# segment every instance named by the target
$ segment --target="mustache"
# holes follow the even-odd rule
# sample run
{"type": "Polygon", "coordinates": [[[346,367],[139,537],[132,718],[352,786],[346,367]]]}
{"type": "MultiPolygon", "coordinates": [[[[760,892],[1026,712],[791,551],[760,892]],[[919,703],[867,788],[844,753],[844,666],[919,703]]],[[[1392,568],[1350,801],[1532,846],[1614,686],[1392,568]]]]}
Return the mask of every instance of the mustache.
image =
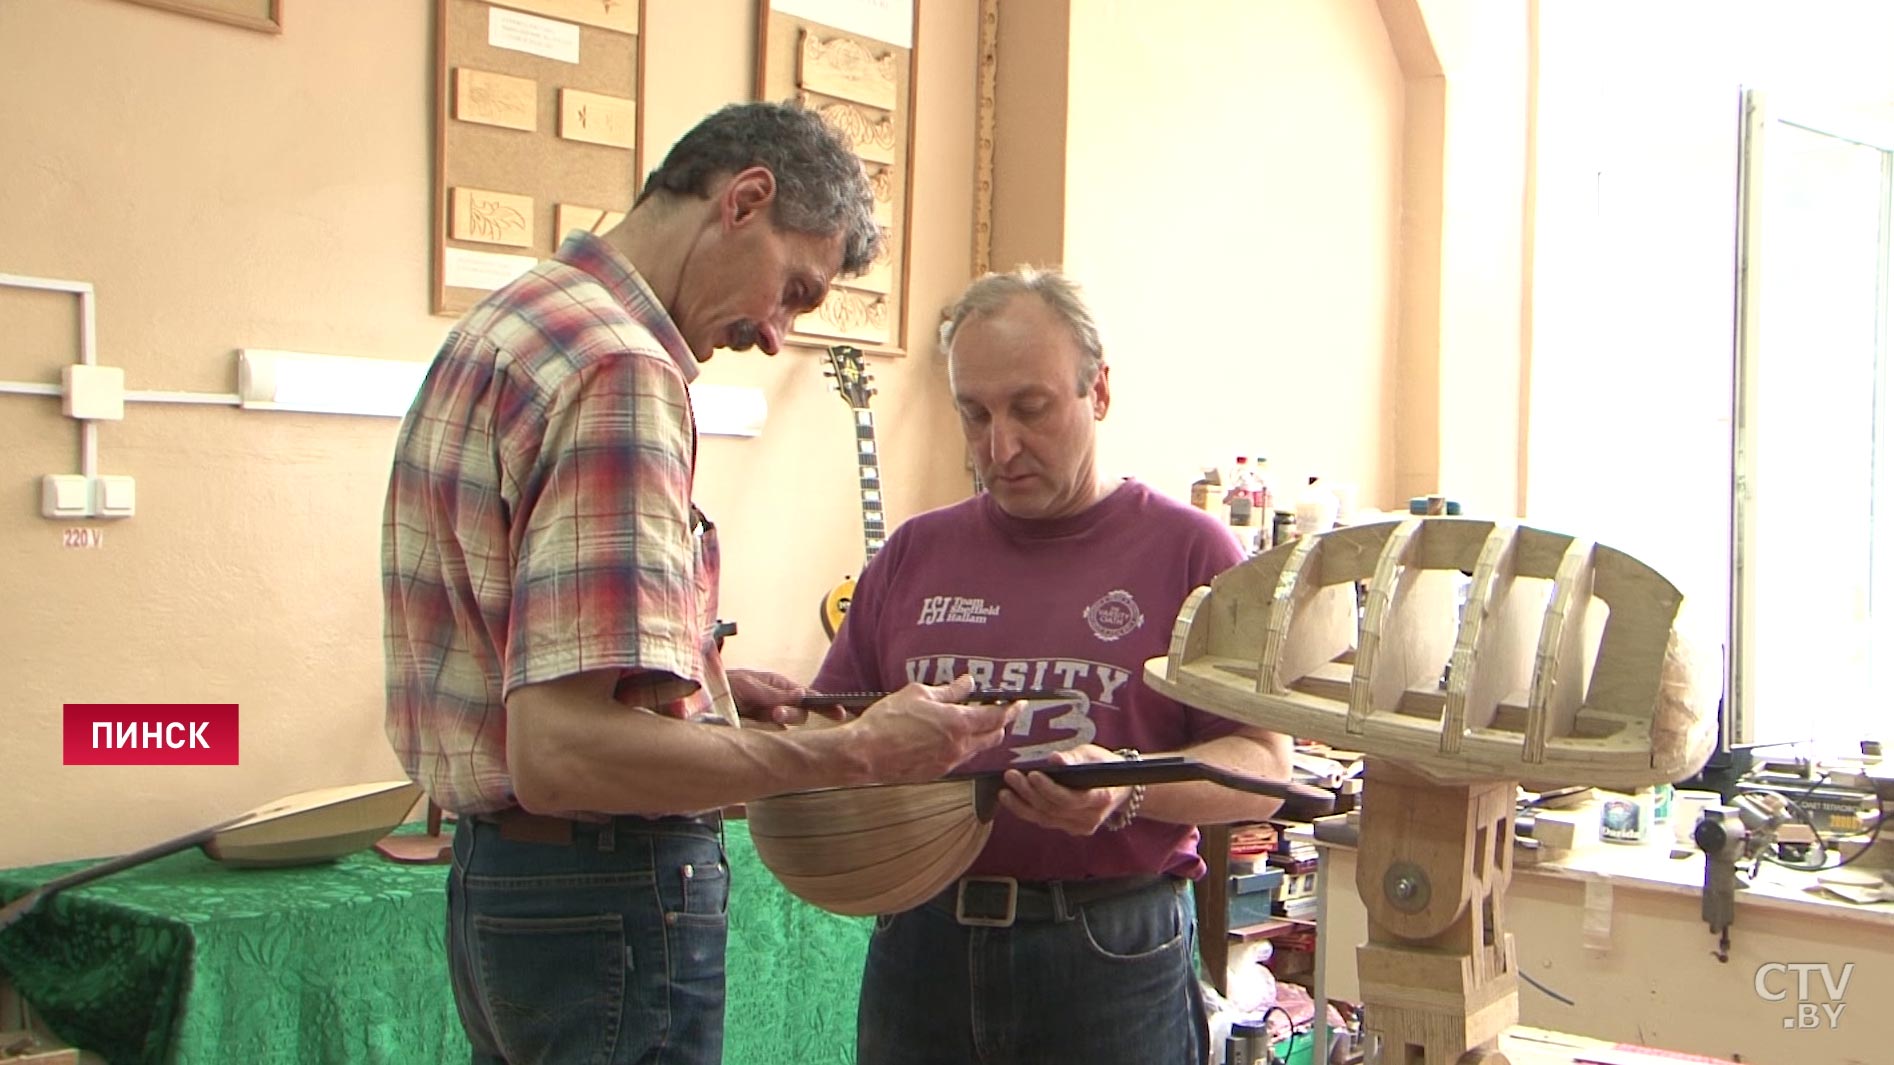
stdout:
{"type": "Polygon", "coordinates": [[[735,350],[743,350],[753,347],[758,343],[760,336],[760,329],[755,323],[745,321],[732,326],[728,335],[729,346],[735,350]]]}

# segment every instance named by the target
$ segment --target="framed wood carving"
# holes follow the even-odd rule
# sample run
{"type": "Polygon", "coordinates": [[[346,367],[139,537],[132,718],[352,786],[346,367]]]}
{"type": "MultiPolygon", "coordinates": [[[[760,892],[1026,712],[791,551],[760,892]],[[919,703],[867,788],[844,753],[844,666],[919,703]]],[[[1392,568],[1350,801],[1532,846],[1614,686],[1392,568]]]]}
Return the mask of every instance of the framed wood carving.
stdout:
{"type": "Polygon", "coordinates": [[[554,252],[572,228],[602,233],[619,223],[630,209],[641,177],[643,0],[437,0],[437,23],[432,312],[455,315],[554,252]]]}
{"type": "Polygon", "coordinates": [[[271,33],[282,33],[282,0],[129,0],[142,5],[199,17],[245,28],[271,33]]]}
{"type": "Polygon", "coordinates": [[[875,194],[875,216],[883,231],[882,254],[862,277],[838,278],[821,308],[794,321],[789,342],[823,349],[842,340],[874,353],[904,355],[907,317],[906,294],[909,263],[908,218],[911,204],[915,65],[917,53],[918,0],[759,0],[757,97],[766,100],[798,100],[815,110],[849,139],[868,174],[875,194]]]}

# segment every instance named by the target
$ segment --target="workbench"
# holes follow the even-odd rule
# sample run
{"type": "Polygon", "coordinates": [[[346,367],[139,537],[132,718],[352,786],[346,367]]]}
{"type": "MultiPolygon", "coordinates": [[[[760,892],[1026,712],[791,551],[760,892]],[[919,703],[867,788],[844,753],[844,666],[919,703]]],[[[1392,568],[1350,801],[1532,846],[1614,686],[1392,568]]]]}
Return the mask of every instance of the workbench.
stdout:
{"type": "MultiPolygon", "coordinates": [[[[1619,1042],[1770,1065],[1879,1065],[1890,1060],[1884,1004],[1894,1001],[1894,903],[1855,905],[1810,890],[1815,878],[1765,863],[1753,887],[1739,893],[1727,962],[1716,958],[1717,940],[1700,916],[1704,857],[1693,849],[1675,859],[1670,835],[1638,846],[1598,843],[1595,809],[1581,808],[1577,846],[1547,861],[1514,867],[1506,918],[1515,939],[1520,976],[1520,1024],[1619,1042]],[[1838,983],[1848,962],[1847,984],[1837,997],[1824,985],[1822,967],[1838,983]],[[1808,998],[1802,999],[1793,965],[1808,966],[1808,998]]],[[[1312,829],[1297,828],[1288,835],[1316,842],[1322,856],[1318,880],[1320,941],[1313,990],[1319,1009],[1326,1000],[1360,1001],[1354,950],[1366,937],[1367,915],[1356,889],[1356,848],[1316,839],[1312,829]]],[[[1323,1060],[1326,1032],[1318,1031],[1317,1060],[1323,1060]]]]}

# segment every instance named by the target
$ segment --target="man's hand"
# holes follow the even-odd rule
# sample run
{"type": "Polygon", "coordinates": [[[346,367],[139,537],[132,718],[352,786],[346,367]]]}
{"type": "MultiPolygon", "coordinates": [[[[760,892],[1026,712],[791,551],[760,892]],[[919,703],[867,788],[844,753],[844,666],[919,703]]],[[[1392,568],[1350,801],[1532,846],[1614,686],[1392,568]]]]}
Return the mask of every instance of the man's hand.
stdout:
{"type": "MultiPolygon", "coordinates": [[[[1005,787],[998,796],[1002,807],[1025,821],[1080,837],[1093,835],[1130,796],[1132,789],[1128,787],[1073,789],[1059,785],[1042,772],[1013,770],[1005,771],[1003,779],[1005,787]]],[[[1084,745],[1051,754],[1050,761],[1066,765],[1124,760],[1113,751],[1094,745],[1084,745]]]]}
{"type": "Polygon", "coordinates": [[[775,672],[730,668],[727,672],[731,693],[740,714],[746,720],[769,725],[783,726],[800,723],[806,719],[807,711],[788,705],[809,693],[809,689],[775,672]]]}
{"type": "Polygon", "coordinates": [[[857,754],[864,760],[871,779],[864,783],[918,783],[937,779],[971,756],[1000,743],[1023,703],[966,705],[959,702],[974,690],[973,678],[964,675],[945,686],[934,686],[912,683],[880,700],[847,726],[857,754]]]}

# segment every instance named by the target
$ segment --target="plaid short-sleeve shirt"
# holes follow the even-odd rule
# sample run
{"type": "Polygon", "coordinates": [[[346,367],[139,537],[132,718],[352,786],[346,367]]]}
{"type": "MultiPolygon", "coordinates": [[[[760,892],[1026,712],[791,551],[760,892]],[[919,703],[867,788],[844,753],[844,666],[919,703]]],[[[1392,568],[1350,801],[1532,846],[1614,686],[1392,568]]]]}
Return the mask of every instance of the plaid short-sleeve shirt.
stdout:
{"type": "Polygon", "coordinates": [[[469,815],[515,804],[506,764],[506,695],[522,686],[596,670],[617,670],[620,702],[681,718],[736,724],[714,638],[718,562],[714,528],[691,502],[696,436],[687,385],[698,365],[674,323],[628,260],[593,235],[575,233],[555,255],[470,310],[445,340],[399,433],[385,506],[382,558],[388,737],[409,773],[441,807],[469,815]]]}

